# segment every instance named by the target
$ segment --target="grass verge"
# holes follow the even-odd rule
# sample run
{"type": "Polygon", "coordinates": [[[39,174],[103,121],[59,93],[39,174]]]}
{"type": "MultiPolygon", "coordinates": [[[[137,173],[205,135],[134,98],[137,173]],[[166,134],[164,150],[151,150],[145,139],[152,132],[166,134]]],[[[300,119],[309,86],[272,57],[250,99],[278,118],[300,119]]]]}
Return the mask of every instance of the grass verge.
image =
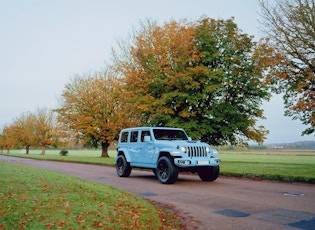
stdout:
{"type": "Polygon", "coordinates": [[[0,162],[0,229],[111,229],[181,229],[186,228],[180,222],[178,217],[162,208],[157,207],[145,200],[111,186],[89,182],[66,175],[46,170],[0,162]]]}
{"type": "Polygon", "coordinates": [[[257,179],[263,179],[279,181],[295,182],[299,182],[310,183],[315,184],[315,155],[293,155],[291,151],[289,155],[281,154],[282,155],[274,154],[227,154],[220,154],[222,162],[221,167],[221,175],[239,177],[243,177],[257,179]]]}
{"type": "MultiPolygon", "coordinates": [[[[302,182],[315,184],[315,151],[269,151],[260,151],[221,151],[219,155],[221,159],[220,174],[224,176],[244,177],[248,178],[274,180],[279,181],[298,182],[302,182]]],[[[68,156],[61,156],[58,150],[47,150],[45,155],[41,155],[39,150],[31,150],[30,154],[27,155],[19,150],[14,150],[9,154],[5,154],[9,156],[24,157],[41,160],[76,162],[94,164],[98,164],[114,166],[115,162],[116,150],[110,150],[109,153],[110,158],[104,158],[100,157],[100,150],[70,150],[68,156]]]]}
{"type": "Polygon", "coordinates": [[[111,157],[107,158],[101,157],[101,151],[99,150],[69,150],[69,154],[66,156],[62,156],[59,154],[60,150],[46,150],[46,151],[45,155],[41,155],[41,150],[31,150],[29,154],[25,154],[25,150],[10,150],[12,151],[8,154],[4,154],[2,155],[11,156],[24,158],[28,158],[40,160],[58,161],[67,162],[75,162],[79,163],[92,164],[109,165],[113,166],[115,165],[115,161],[116,151],[114,150],[110,150],[109,152],[109,156],[111,157]]]}

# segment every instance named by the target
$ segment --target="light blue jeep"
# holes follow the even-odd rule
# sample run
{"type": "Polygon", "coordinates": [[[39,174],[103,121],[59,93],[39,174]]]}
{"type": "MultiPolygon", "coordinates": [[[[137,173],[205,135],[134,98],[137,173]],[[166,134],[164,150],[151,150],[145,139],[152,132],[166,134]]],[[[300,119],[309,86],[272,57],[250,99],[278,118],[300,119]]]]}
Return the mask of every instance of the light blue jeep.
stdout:
{"type": "Polygon", "coordinates": [[[120,132],[117,151],[118,151],[116,159],[116,170],[119,177],[127,177],[130,175],[132,168],[139,168],[152,169],[154,173],[162,184],[171,184],[177,181],[179,171],[197,172],[202,181],[213,181],[217,179],[219,175],[219,171],[220,159],[216,157],[218,153],[216,149],[212,149],[208,144],[196,141],[192,141],[190,137],[188,137],[184,130],[179,128],[157,127],[138,127],[125,129],[120,132]]]}

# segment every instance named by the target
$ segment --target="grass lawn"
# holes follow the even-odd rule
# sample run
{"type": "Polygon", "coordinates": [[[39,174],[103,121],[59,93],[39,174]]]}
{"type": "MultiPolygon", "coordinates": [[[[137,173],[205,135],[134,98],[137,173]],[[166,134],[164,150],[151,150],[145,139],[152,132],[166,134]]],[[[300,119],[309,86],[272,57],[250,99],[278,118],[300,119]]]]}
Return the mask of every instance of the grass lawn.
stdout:
{"type": "Polygon", "coordinates": [[[5,155],[12,156],[30,158],[34,159],[43,160],[61,161],[72,162],[77,162],[93,164],[115,165],[115,161],[116,151],[114,150],[109,150],[109,156],[111,157],[107,158],[101,157],[101,150],[68,150],[68,153],[69,152],[67,156],[62,156],[59,154],[60,150],[46,150],[45,155],[41,155],[41,150],[31,149],[29,154],[25,154],[25,150],[11,150],[10,153],[5,155]]]}
{"type": "MultiPolygon", "coordinates": [[[[222,161],[220,169],[220,174],[224,176],[230,176],[254,178],[295,182],[315,183],[315,151],[303,151],[281,150],[282,151],[266,150],[238,151],[229,151],[221,150],[219,156],[222,161]]],[[[41,156],[41,150],[31,150],[27,156],[24,150],[12,150],[9,156],[25,157],[42,160],[49,160],[62,161],[77,162],[108,165],[114,166],[115,162],[116,150],[110,150],[109,153],[110,158],[101,158],[101,150],[69,150],[69,154],[66,156],[62,156],[59,154],[59,150],[46,150],[46,154],[41,156]]]]}
{"type": "Polygon", "coordinates": [[[0,229],[111,229],[181,229],[185,227],[173,213],[157,207],[145,200],[111,186],[89,182],[69,176],[46,170],[0,162],[0,229]]]}
{"type": "MultiPolygon", "coordinates": [[[[51,171],[0,162],[0,229],[37,229],[50,228],[57,229],[61,228],[72,229],[93,229],[97,228],[108,229],[124,229],[128,228],[143,229],[181,229],[185,228],[174,214],[157,207],[143,199],[110,186],[89,182],[51,171]]],[[[221,150],[219,156],[222,161],[220,171],[221,175],[285,181],[315,183],[315,151],[304,152],[284,151],[279,152],[269,151],[227,151],[221,150]]],[[[69,150],[68,156],[61,156],[58,150],[47,150],[45,155],[41,155],[41,150],[31,150],[27,156],[23,150],[12,150],[9,156],[33,158],[33,159],[78,162],[93,164],[115,165],[116,150],[109,151],[110,158],[102,158],[100,150],[69,150]]]]}
{"type": "Polygon", "coordinates": [[[221,174],[229,176],[239,176],[260,179],[278,180],[282,181],[315,183],[315,151],[311,152],[300,152],[302,151],[294,152],[290,151],[286,153],[282,151],[280,154],[277,152],[269,152],[253,151],[255,152],[235,153],[232,152],[219,154],[222,161],[221,168],[221,174]]]}

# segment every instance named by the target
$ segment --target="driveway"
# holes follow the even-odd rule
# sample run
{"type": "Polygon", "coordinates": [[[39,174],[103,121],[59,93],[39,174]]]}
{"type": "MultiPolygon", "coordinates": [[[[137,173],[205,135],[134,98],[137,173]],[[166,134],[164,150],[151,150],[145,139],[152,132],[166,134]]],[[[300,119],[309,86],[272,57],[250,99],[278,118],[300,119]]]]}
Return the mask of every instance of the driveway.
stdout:
{"type": "Polygon", "coordinates": [[[0,155],[0,161],[26,165],[34,167],[47,169],[67,174],[87,180],[105,184],[109,184],[172,209],[177,215],[181,216],[186,224],[188,229],[252,229],[257,229],[261,230],[268,229],[315,229],[315,185],[298,183],[288,183],[265,181],[257,181],[246,179],[219,177],[215,182],[202,182],[197,175],[184,175],[180,174],[177,183],[170,185],[164,185],[159,182],[151,172],[138,170],[133,170],[129,178],[121,178],[117,176],[114,167],[82,164],[32,160],[28,159],[9,157],[0,155]]]}

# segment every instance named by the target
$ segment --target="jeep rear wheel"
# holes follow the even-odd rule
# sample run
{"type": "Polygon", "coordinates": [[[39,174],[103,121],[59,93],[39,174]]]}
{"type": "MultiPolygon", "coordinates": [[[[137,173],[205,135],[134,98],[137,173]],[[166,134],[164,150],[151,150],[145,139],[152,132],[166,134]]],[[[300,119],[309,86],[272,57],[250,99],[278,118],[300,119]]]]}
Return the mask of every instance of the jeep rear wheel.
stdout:
{"type": "Polygon", "coordinates": [[[200,167],[198,170],[198,174],[201,180],[204,181],[213,181],[217,179],[219,175],[219,166],[209,166],[205,167],[200,167]]]}
{"type": "Polygon", "coordinates": [[[156,175],[159,180],[162,184],[171,184],[175,183],[178,177],[178,168],[174,165],[173,160],[172,158],[166,156],[162,156],[158,161],[156,172],[156,175]]]}
{"type": "Polygon", "coordinates": [[[131,168],[130,163],[126,161],[126,159],[124,155],[120,155],[117,157],[116,164],[116,171],[118,176],[123,177],[127,177],[129,176],[131,172],[131,168]]]}

